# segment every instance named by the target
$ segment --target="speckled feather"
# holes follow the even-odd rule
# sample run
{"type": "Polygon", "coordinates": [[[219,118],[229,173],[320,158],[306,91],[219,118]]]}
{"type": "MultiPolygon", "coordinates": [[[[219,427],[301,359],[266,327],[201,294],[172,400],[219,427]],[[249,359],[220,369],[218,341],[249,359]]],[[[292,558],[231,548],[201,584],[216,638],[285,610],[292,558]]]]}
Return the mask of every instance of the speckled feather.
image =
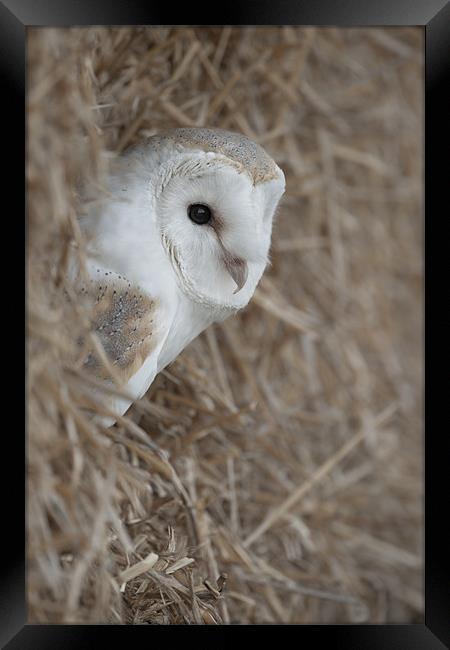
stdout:
{"type": "MultiPolygon", "coordinates": [[[[155,347],[157,343],[156,329],[154,323],[157,316],[158,301],[151,298],[137,286],[132,284],[125,278],[111,271],[107,272],[98,269],[99,279],[95,278],[80,288],[80,293],[86,297],[92,306],[91,317],[91,329],[97,334],[109,360],[116,369],[116,373],[124,383],[139,370],[145,360],[155,347]]],[[[107,379],[109,375],[95,351],[89,350],[83,366],[98,378],[107,379]]]]}
{"type": "Polygon", "coordinates": [[[276,178],[279,171],[273,160],[262,147],[243,135],[234,133],[218,128],[211,129],[207,128],[178,128],[152,138],[152,146],[156,148],[160,142],[166,144],[170,141],[183,147],[221,154],[238,165],[241,171],[248,173],[252,180],[254,185],[276,178]]]}

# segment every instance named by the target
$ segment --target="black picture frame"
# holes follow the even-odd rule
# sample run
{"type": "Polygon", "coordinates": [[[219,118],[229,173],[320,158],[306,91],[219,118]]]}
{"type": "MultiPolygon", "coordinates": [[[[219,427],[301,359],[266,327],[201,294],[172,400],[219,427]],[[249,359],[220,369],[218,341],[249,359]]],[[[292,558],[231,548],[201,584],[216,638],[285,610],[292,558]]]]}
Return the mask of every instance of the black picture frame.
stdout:
{"type": "MultiPolygon", "coordinates": [[[[3,94],[2,108],[4,112],[3,152],[8,151],[6,186],[18,213],[16,223],[20,224],[25,194],[24,159],[26,151],[25,110],[26,69],[25,62],[26,28],[32,26],[171,24],[247,24],[275,24],[354,26],[414,25],[423,26],[425,31],[425,255],[426,272],[425,289],[425,522],[425,623],[413,625],[316,625],[298,626],[298,644],[329,643],[331,647],[365,650],[405,650],[415,648],[430,650],[449,647],[448,559],[450,543],[446,522],[448,491],[444,462],[448,432],[445,427],[443,389],[445,383],[439,380],[439,369],[448,369],[444,356],[443,310],[448,301],[437,285],[440,278],[444,278],[443,231],[448,201],[450,138],[450,112],[445,90],[450,88],[450,4],[447,0],[293,0],[258,0],[229,6],[222,3],[213,18],[209,7],[184,3],[171,10],[162,3],[112,0],[0,0],[0,65],[3,94]]],[[[0,607],[0,640],[9,650],[49,648],[84,648],[107,643],[106,635],[120,644],[128,626],[58,626],[26,624],[24,505],[25,500],[24,473],[25,442],[21,432],[12,427],[3,431],[7,435],[8,463],[14,470],[3,499],[3,521],[7,522],[8,534],[2,534],[3,553],[0,607]]],[[[236,626],[224,626],[209,642],[226,641],[236,626]]],[[[239,626],[238,634],[249,631],[262,626],[239,626]]],[[[180,627],[154,628],[150,634],[159,633],[180,627]]],[[[131,626],[134,634],[140,634],[148,626],[131,626]]],[[[203,635],[216,628],[202,625],[203,635]]],[[[264,634],[270,630],[264,625],[264,634]]]]}

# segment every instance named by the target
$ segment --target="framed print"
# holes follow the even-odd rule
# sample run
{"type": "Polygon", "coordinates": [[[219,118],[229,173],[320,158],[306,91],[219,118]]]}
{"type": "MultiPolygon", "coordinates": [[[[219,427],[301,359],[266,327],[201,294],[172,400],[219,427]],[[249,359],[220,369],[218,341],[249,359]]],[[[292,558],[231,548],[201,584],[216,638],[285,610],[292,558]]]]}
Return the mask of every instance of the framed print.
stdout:
{"type": "Polygon", "coordinates": [[[7,455],[18,459],[8,498],[2,633],[6,648],[79,647],[125,627],[238,629],[295,626],[301,641],[330,642],[346,648],[444,648],[449,639],[445,608],[443,498],[445,494],[439,388],[434,379],[442,349],[434,323],[442,320],[442,294],[431,286],[443,274],[437,249],[447,168],[438,158],[448,152],[447,104],[444,95],[450,62],[450,8],[445,2],[377,3],[246,3],[210,18],[182,8],[176,16],[160,5],[147,9],[135,3],[10,2],[0,4],[2,60],[10,174],[25,194],[26,385],[25,438],[17,433],[7,455]]]}

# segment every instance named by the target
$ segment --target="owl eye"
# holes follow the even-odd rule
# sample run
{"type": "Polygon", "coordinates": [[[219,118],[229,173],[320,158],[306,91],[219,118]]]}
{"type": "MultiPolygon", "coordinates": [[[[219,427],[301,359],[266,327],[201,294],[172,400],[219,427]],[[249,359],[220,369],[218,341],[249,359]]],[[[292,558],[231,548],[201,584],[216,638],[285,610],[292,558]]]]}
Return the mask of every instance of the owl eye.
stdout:
{"type": "Polygon", "coordinates": [[[203,225],[207,223],[211,220],[212,216],[212,212],[210,208],[206,205],[202,204],[191,204],[188,208],[188,215],[191,220],[195,223],[199,225],[203,225]]]}

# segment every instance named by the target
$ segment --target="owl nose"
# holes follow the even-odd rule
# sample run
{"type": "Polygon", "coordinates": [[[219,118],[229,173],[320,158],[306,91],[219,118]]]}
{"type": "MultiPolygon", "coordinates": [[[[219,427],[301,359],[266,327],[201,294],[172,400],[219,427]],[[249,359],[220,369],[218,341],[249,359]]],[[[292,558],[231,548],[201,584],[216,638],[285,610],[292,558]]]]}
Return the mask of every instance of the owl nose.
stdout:
{"type": "Polygon", "coordinates": [[[237,286],[233,293],[234,295],[241,290],[247,281],[248,275],[248,267],[246,262],[241,258],[234,256],[221,244],[222,253],[222,257],[225,267],[237,286]]]}

